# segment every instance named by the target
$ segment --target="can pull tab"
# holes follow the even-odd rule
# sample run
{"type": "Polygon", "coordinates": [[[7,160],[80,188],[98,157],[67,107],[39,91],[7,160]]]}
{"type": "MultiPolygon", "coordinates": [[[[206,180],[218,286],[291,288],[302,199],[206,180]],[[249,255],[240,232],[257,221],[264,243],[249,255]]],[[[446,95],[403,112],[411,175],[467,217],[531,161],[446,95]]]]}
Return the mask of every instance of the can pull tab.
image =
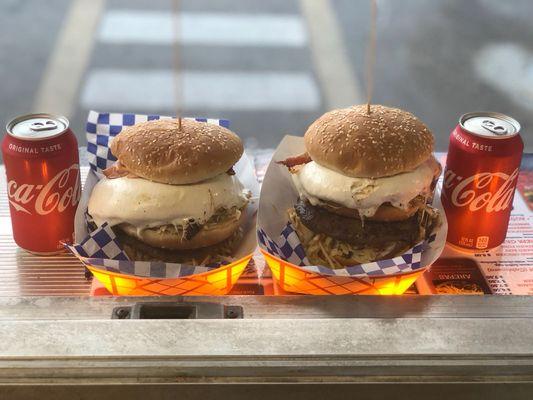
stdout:
{"type": "Polygon", "coordinates": [[[508,132],[506,127],[502,125],[498,124],[497,124],[492,120],[484,120],[481,124],[482,127],[495,134],[496,135],[506,135],[508,132]]]}
{"type": "Polygon", "coordinates": [[[57,123],[53,121],[49,120],[45,122],[34,122],[30,125],[30,129],[37,132],[50,130],[57,129],[58,127],[57,123]]]}

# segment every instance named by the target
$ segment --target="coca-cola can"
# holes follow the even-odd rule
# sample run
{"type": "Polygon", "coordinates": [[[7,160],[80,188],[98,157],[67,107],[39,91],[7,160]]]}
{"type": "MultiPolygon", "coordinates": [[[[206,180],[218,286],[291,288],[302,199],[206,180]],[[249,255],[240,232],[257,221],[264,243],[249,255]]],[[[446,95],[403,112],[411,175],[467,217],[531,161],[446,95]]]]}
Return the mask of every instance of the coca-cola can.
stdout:
{"type": "Polygon", "coordinates": [[[451,133],[441,198],[449,224],[447,243],[469,251],[487,250],[498,246],[505,240],[524,146],[520,134],[520,124],[514,119],[503,114],[491,112],[476,112],[464,114],[460,119],[459,123],[451,133]]]}
{"type": "Polygon", "coordinates": [[[7,191],[10,208],[14,240],[22,248],[33,253],[49,255],[61,252],[64,247],[63,242],[71,243],[73,239],[75,212],[80,199],[81,189],[79,169],[79,157],[76,137],[69,127],[69,122],[65,117],[46,114],[32,114],[18,117],[7,124],[7,133],[2,140],[2,151],[7,179],[7,191]]]}

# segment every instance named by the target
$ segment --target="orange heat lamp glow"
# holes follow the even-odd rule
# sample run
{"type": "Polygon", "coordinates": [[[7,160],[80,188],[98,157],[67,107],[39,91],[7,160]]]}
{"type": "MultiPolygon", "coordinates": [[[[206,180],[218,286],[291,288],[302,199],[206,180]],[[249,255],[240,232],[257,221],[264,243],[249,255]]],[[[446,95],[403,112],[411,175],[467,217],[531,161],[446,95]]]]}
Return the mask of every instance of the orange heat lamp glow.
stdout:
{"type": "Polygon", "coordinates": [[[24,163],[24,169],[26,173],[29,173],[31,168],[29,160],[25,160],[23,161],[24,163]]]}
{"type": "Polygon", "coordinates": [[[396,275],[369,277],[328,276],[306,271],[299,267],[274,256],[263,250],[261,250],[276,282],[286,291],[304,294],[323,295],[341,295],[350,294],[373,295],[400,295],[404,293],[424,271],[424,268],[418,271],[396,275]]]}
{"type": "Polygon", "coordinates": [[[46,161],[43,161],[41,164],[41,170],[43,179],[43,183],[44,182],[48,181],[48,177],[49,173],[48,169],[48,165],[46,161]]]}
{"type": "Polygon", "coordinates": [[[251,259],[252,253],[246,256],[229,264],[210,271],[180,278],[149,278],[111,272],[91,265],[87,265],[88,269],[92,272],[95,278],[103,284],[108,291],[114,295],[133,296],[186,295],[224,295],[229,293],[251,259]]]}

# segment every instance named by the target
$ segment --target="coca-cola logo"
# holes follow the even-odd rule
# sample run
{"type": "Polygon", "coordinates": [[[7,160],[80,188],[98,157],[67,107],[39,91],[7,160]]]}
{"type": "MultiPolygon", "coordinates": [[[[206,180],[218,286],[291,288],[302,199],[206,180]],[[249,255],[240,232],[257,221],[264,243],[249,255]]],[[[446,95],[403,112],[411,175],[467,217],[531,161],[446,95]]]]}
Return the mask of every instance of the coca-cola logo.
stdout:
{"type": "Polygon", "coordinates": [[[46,215],[56,210],[61,213],[69,206],[75,207],[79,202],[81,194],[81,189],[79,175],[79,164],[73,164],[72,166],[57,173],[46,185],[20,184],[14,180],[9,180],[7,189],[9,201],[12,206],[18,211],[32,215],[34,210],[38,215],[46,215]],[[33,203],[33,209],[31,209],[32,204],[29,203],[33,203]]]}
{"type": "Polygon", "coordinates": [[[447,170],[444,177],[444,188],[448,198],[455,207],[468,207],[469,211],[475,212],[484,208],[487,213],[503,211],[509,207],[513,199],[515,187],[515,182],[520,171],[516,169],[509,175],[502,172],[482,172],[466,178],[459,176],[451,170],[447,170]],[[495,188],[495,181],[499,180],[499,184],[495,188]]]}

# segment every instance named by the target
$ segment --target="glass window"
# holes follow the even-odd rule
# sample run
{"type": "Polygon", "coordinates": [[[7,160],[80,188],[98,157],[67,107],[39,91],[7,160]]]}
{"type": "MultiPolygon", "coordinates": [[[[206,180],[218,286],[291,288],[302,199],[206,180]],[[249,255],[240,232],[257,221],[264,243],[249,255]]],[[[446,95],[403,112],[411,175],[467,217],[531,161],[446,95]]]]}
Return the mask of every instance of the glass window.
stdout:
{"type": "MultiPolygon", "coordinates": [[[[248,147],[273,148],[286,133],[302,135],[309,124],[326,110],[366,101],[365,61],[370,19],[370,2],[347,0],[315,1],[186,0],[178,3],[179,18],[175,19],[176,3],[169,0],[18,1],[12,0],[0,3],[0,75],[2,82],[0,93],[0,119],[6,122],[14,116],[35,111],[57,113],[68,117],[81,145],[85,143],[84,125],[88,110],[131,112],[230,119],[233,130],[243,137],[248,147]]],[[[530,22],[533,3],[526,0],[428,1],[414,0],[405,1],[379,0],[378,4],[377,39],[373,101],[409,110],[426,122],[436,136],[437,151],[446,151],[449,133],[462,113],[489,109],[509,114],[522,124],[526,151],[533,151],[533,138],[526,133],[533,122],[533,26],[530,22]]]]}

